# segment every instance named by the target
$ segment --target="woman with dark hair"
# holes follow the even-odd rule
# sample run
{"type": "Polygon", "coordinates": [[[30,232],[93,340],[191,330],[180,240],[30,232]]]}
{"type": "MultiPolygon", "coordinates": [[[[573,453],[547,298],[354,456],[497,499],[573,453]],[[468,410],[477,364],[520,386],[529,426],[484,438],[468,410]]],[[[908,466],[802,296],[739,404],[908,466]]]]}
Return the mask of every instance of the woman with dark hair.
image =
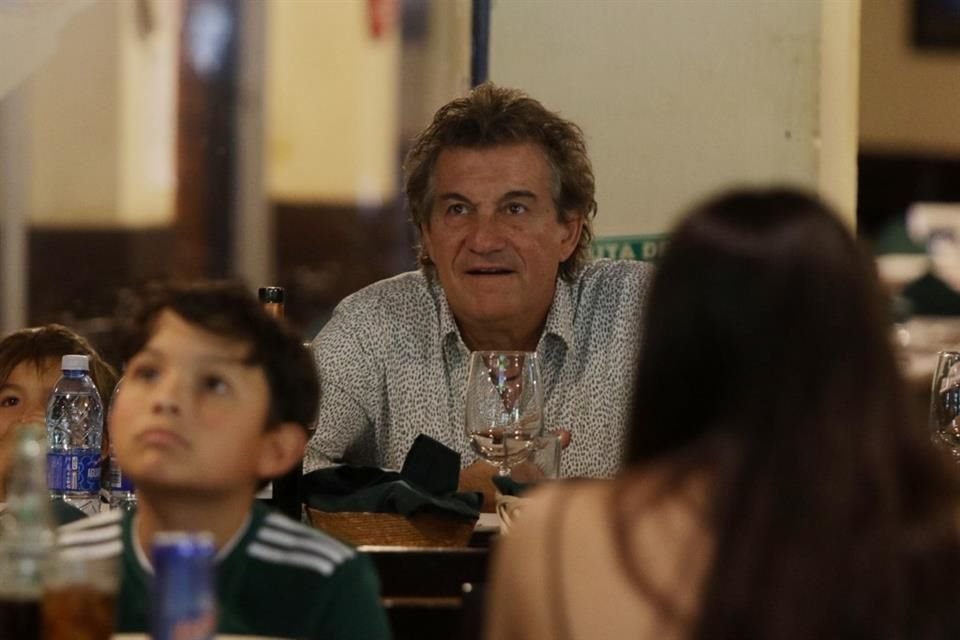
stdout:
{"type": "Polygon", "coordinates": [[[837,217],[819,199],[791,190],[732,191],[698,207],[677,227],[655,277],[646,313],[632,424],[623,472],[616,480],[554,485],[539,492],[498,549],[491,587],[488,638],[655,638],[811,640],[817,638],[949,639],[960,635],[960,488],[955,471],[908,418],[903,389],[889,338],[889,319],[872,264],[837,217]]]}

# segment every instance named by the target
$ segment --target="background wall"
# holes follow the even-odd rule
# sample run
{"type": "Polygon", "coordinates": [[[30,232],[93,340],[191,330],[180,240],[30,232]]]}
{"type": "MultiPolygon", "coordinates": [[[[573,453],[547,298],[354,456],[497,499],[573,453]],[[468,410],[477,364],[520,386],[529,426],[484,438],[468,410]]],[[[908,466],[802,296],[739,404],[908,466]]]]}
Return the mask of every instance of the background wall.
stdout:
{"type": "Polygon", "coordinates": [[[272,2],[267,5],[267,180],[269,196],[277,200],[350,204],[362,202],[376,207],[392,200],[396,191],[398,106],[399,38],[395,26],[376,38],[372,34],[367,2],[272,2]]]}
{"type": "Polygon", "coordinates": [[[944,156],[960,154],[960,51],[918,50],[911,42],[911,0],[865,0],[862,9],[862,34],[860,129],[861,147],[877,151],[921,153],[944,156]]]}
{"type": "Polygon", "coordinates": [[[858,200],[858,223],[861,234],[872,242],[877,253],[923,252],[924,248],[909,241],[904,228],[906,211],[914,202],[960,202],[960,49],[919,49],[912,41],[914,0],[868,0],[862,5],[862,33],[859,179],[858,200]]]}
{"type": "MultiPolygon", "coordinates": [[[[24,70],[0,56],[0,68],[25,81],[0,104],[0,159],[15,158],[0,175],[1,256],[5,277],[0,285],[0,326],[8,329],[28,322],[93,320],[111,313],[118,290],[187,269],[190,275],[244,275],[255,285],[270,283],[289,287],[289,316],[306,327],[320,320],[341,297],[372,281],[413,267],[413,237],[399,198],[399,164],[408,138],[423,126],[439,105],[468,89],[471,0],[365,2],[360,0],[63,0],[63,15],[46,16],[46,2],[29,7],[59,33],[15,52],[35,49],[45,54],[24,70]],[[240,55],[219,57],[217,51],[238,51],[240,55]]],[[[0,34],[24,33],[16,6],[0,11],[0,34]]],[[[7,36],[0,45],[2,53],[10,42],[29,43],[7,36]]]]}
{"type": "Polygon", "coordinates": [[[30,110],[29,119],[31,171],[30,221],[35,225],[105,226],[114,221],[118,205],[119,161],[118,136],[120,83],[117,62],[120,52],[118,7],[113,3],[99,2],[77,16],[62,35],[59,50],[25,87],[30,110]]]}
{"type": "Polygon", "coordinates": [[[856,140],[856,78],[858,2],[787,0],[776,2],[716,2],[712,0],[629,2],[558,2],[530,0],[493,3],[491,35],[491,80],[521,87],[585,128],[596,172],[600,210],[595,224],[600,237],[662,233],[692,201],[730,183],[787,181],[830,193],[849,220],[853,219],[856,140]],[[821,112],[828,108],[838,127],[828,149],[838,157],[831,175],[822,175],[821,112]],[[825,63],[846,79],[822,91],[821,69],[825,63]],[[823,38],[835,39],[837,46],[824,53],[823,38]],[[824,29],[828,17],[841,22],[836,30],[824,29]]]}
{"type": "Polygon", "coordinates": [[[142,22],[134,3],[100,1],[78,14],[63,32],[58,51],[24,87],[28,115],[31,189],[29,219],[35,227],[148,227],[171,222],[174,193],[173,167],[176,87],[175,82],[176,41],[179,25],[176,2],[152,3],[149,23],[142,22]]]}
{"type": "MultiPolygon", "coordinates": [[[[77,17],[64,32],[57,52],[28,84],[31,167],[31,224],[44,227],[149,227],[169,224],[173,219],[176,98],[176,69],[179,14],[176,2],[150,2],[150,23],[145,26],[134,2],[99,1],[77,17]]],[[[266,181],[269,196],[279,200],[340,204],[364,202],[377,206],[394,199],[397,167],[399,37],[397,28],[387,29],[381,38],[371,38],[366,2],[272,2],[267,4],[266,181]]]]}

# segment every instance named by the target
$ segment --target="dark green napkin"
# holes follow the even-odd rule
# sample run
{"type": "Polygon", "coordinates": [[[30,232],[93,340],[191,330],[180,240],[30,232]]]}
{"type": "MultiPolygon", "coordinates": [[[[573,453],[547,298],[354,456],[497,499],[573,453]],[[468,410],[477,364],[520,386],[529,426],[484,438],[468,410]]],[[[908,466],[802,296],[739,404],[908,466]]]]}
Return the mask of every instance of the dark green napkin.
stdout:
{"type": "Polygon", "coordinates": [[[456,493],[459,476],[460,455],[429,437],[421,434],[416,440],[406,458],[401,472],[386,471],[380,468],[344,465],[322,469],[306,474],[303,478],[305,501],[308,506],[324,511],[337,512],[359,512],[396,513],[407,516],[423,512],[443,514],[470,520],[478,518],[482,500],[481,494],[473,492],[456,493]]]}
{"type": "Polygon", "coordinates": [[[419,434],[406,457],[400,473],[403,478],[433,495],[443,495],[455,493],[458,487],[461,457],[458,453],[426,435],[419,434]]]}

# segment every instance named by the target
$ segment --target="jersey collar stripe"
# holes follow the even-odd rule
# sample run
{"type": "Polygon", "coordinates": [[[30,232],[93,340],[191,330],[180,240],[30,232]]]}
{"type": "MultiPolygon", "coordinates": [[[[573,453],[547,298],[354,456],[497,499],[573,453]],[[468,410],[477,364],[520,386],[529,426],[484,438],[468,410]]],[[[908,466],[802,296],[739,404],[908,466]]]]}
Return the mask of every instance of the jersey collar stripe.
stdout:
{"type": "Polygon", "coordinates": [[[277,514],[269,514],[265,520],[267,524],[275,528],[283,529],[304,538],[321,541],[339,549],[344,553],[352,555],[354,551],[351,547],[322,532],[304,526],[284,516],[277,514]]]}
{"type": "Polygon", "coordinates": [[[98,528],[112,524],[119,523],[123,517],[123,513],[120,509],[108,512],[99,514],[89,518],[83,518],[60,526],[59,531],[65,532],[70,531],[92,529],[98,528]]]}
{"type": "Polygon", "coordinates": [[[286,552],[254,542],[249,545],[248,554],[255,558],[277,564],[284,564],[313,570],[327,577],[333,573],[335,565],[313,554],[294,552],[286,552]]]}
{"type": "Polygon", "coordinates": [[[114,557],[120,555],[123,549],[123,545],[121,539],[118,539],[96,545],[82,546],[77,546],[63,549],[59,552],[61,556],[69,560],[78,559],[100,559],[114,557]]]}
{"type": "Polygon", "coordinates": [[[288,550],[297,550],[313,552],[337,564],[351,557],[353,553],[348,551],[346,552],[336,546],[328,544],[321,540],[300,537],[265,526],[258,532],[257,537],[258,541],[266,542],[276,547],[282,547],[288,550]]]}
{"type": "Polygon", "coordinates": [[[79,545],[101,542],[107,540],[115,539],[119,540],[121,536],[121,528],[119,524],[110,524],[112,525],[83,530],[65,531],[61,530],[58,536],[58,544],[62,546],[79,545]]]}

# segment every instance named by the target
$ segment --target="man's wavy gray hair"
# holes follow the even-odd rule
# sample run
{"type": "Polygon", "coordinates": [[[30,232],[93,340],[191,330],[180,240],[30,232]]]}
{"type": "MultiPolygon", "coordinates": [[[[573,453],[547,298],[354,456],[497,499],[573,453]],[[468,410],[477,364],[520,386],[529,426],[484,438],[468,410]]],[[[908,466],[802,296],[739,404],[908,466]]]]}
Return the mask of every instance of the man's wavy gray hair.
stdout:
{"type": "MultiPolygon", "coordinates": [[[[406,203],[419,237],[422,226],[429,226],[433,195],[432,190],[433,177],[437,160],[443,150],[451,147],[484,148],[505,144],[534,143],[542,148],[550,165],[552,180],[552,196],[560,221],[567,221],[574,217],[582,217],[583,224],[578,247],[570,257],[560,265],[559,275],[569,281],[590,259],[590,246],[593,238],[592,219],[596,215],[595,181],[582,130],[575,124],[546,109],[542,104],[518,90],[485,83],[478,86],[465,96],[449,102],[436,113],[431,124],[417,137],[404,162],[406,203]]],[[[421,265],[427,268],[433,267],[420,239],[417,254],[421,265]]]]}

